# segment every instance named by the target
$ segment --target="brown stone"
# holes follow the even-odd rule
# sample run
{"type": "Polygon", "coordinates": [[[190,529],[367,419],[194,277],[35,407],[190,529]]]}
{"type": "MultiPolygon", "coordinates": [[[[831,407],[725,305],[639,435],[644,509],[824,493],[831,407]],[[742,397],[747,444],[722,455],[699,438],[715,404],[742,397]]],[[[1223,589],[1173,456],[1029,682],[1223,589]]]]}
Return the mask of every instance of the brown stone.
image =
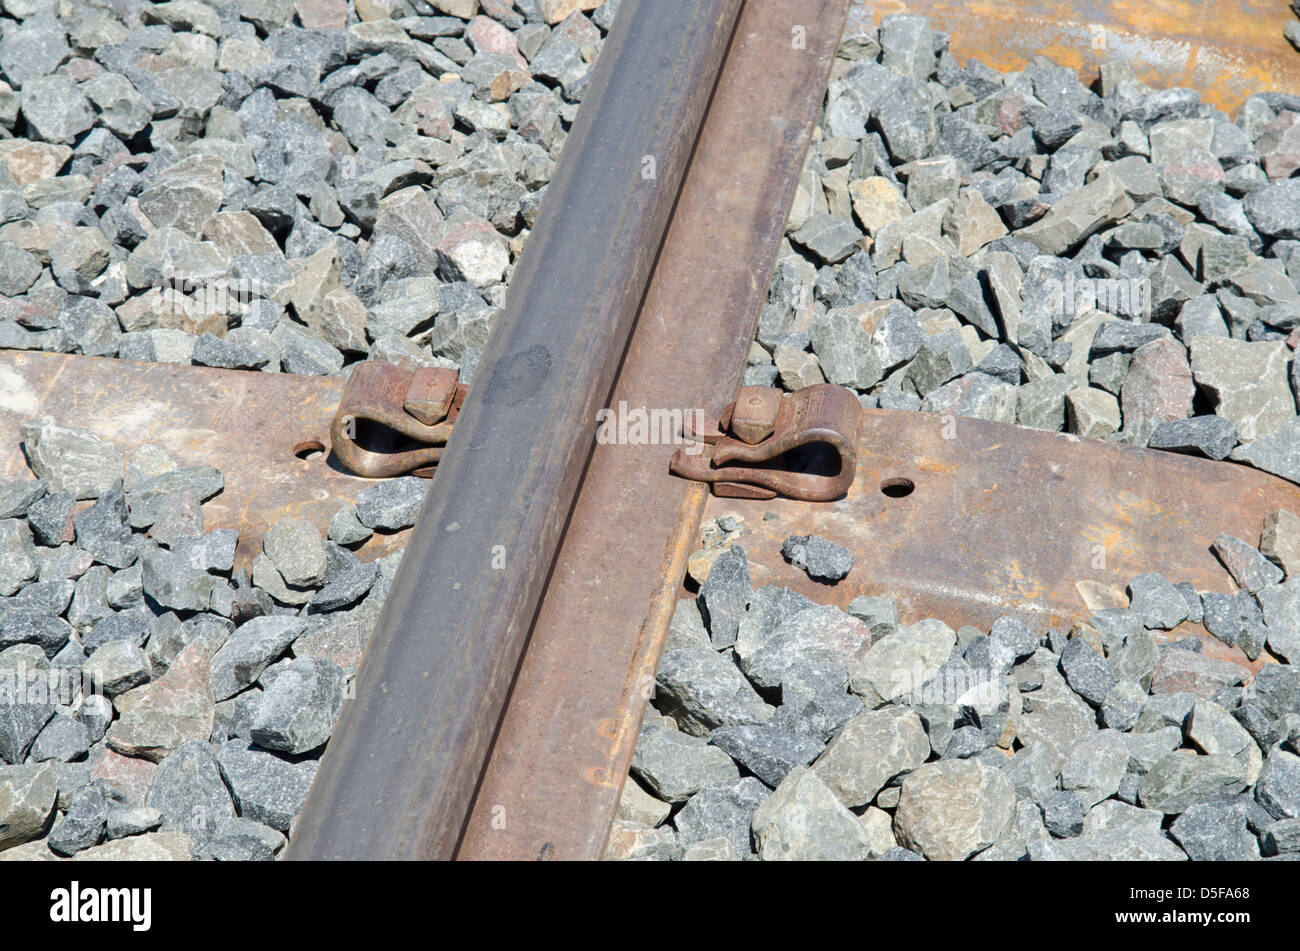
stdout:
{"type": "Polygon", "coordinates": [[[496,52],[510,55],[522,68],[527,69],[527,62],[520,52],[514,35],[500,23],[488,17],[480,15],[472,20],[466,29],[466,39],[477,52],[496,52]]]}
{"type": "Polygon", "coordinates": [[[1282,111],[1257,139],[1256,147],[1263,167],[1270,180],[1289,179],[1300,167],[1300,114],[1289,111],[1282,111]]]}
{"type": "Polygon", "coordinates": [[[1195,389],[1191,370],[1184,347],[1168,336],[1143,345],[1134,354],[1129,371],[1121,390],[1121,404],[1125,429],[1131,429],[1143,421],[1172,421],[1192,416],[1195,389]]]}
{"type": "Polygon", "coordinates": [[[72,149],[65,145],[29,141],[25,139],[13,139],[0,143],[0,161],[5,164],[16,184],[22,186],[53,177],[65,165],[72,155],[72,149]]]}
{"type": "Polygon", "coordinates": [[[1155,694],[1190,693],[1198,699],[1207,700],[1223,687],[1241,683],[1253,673],[1250,669],[1229,661],[1214,659],[1190,650],[1175,648],[1165,648],[1161,652],[1152,675],[1150,693],[1155,694]]]}
{"type": "Polygon", "coordinates": [[[197,640],[182,650],[163,677],[156,681],[133,689],[118,697],[115,702],[120,717],[109,728],[106,739],[112,749],[127,756],[142,757],[156,762],[189,740],[208,741],[213,727],[215,702],[209,679],[208,644],[197,640]]]}
{"type": "Polygon", "coordinates": [[[1282,568],[1289,578],[1300,573],[1300,517],[1287,510],[1278,510],[1266,516],[1260,541],[1260,552],[1282,568]]]}
{"type": "Polygon", "coordinates": [[[300,23],[304,29],[341,30],[346,27],[348,10],[345,0],[295,0],[294,6],[300,23]]]}

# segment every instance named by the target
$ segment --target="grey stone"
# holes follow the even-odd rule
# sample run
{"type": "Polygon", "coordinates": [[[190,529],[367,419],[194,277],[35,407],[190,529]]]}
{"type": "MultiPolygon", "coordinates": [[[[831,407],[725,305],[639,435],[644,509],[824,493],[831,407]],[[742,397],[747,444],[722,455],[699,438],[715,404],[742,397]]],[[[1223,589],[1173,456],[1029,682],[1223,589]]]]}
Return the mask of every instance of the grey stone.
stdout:
{"type": "Polygon", "coordinates": [[[1070,758],[1061,768],[1061,789],[1076,791],[1088,809],[1115,794],[1126,772],[1129,757],[1128,748],[1120,731],[1107,729],[1083,739],[1071,751],[1070,758]]]}
{"type": "Polygon", "coordinates": [[[22,643],[36,644],[47,656],[52,657],[67,643],[73,632],[69,624],[50,611],[34,606],[19,604],[10,607],[0,615],[0,650],[22,643]]]}
{"type": "Polygon", "coordinates": [[[146,833],[158,828],[162,822],[162,815],[157,809],[146,806],[133,806],[116,803],[109,799],[106,820],[106,834],[108,839],[119,839],[146,833]]]}
{"type": "Polygon", "coordinates": [[[1258,777],[1262,763],[1262,755],[1253,738],[1237,721],[1227,709],[1212,701],[1198,700],[1186,725],[1186,737],[1206,754],[1233,756],[1243,765],[1248,784],[1254,784],[1258,777]]]}
{"type": "Polygon", "coordinates": [[[12,766],[0,764],[0,850],[8,849],[40,837],[45,831],[54,812],[58,791],[58,778],[54,767],[50,764],[38,765],[12,766]]]}
{"type": "Polygon", "coordinates": [[[1256,548],[1233,536],[1224,534],[1215,538],[1213,546],[1214,551],[1240,587],[1254,593],[1269,585],[1281,582],[1284,576],[1282,571],[1263,556],[1256,548]]]}
{"type": "Polygon", "coordinates": [[[1024,710],[1017,725],[1017,737],[1024,746],[1041,745],[1051,757],[1055,771],[1061,768],[1078,742],[1096,732],[1095,714],[1064,682],[1055,672],[1048,670],[1049,675],[1039,689],[1023,696],[1024,710]]]}
{"type": "Polygon", "coordinates": [[[664,647],[665,652],[679,649],[706,648],[710,646],[710,641],[696,600],[689,598],[678,599],[669,627],[668,635],[664,647]]]}
{"type": "Polygon", "coordinates": [[[1280,342],[1250,342],[1211,336],[1200,336],[1191,341],[1192,369],[1197,385],[1206,390],[1216,399],[1216,414],[1231,421],[1237,428],[1241,441],[1246,444],[1284,429],[1295,418],[1296,404],[1289,384],[1287,370],[1290,350],[1280,342]]]}
{"type": "Polygon", "coordinates": [[[98,689],[111,698],[147,682],[151,674],[150,664],[144,652],[136,644],[126,640],[112,640],[97,648],[83,666],[83,672],[98,689]]]}
{"type": "Polygon", "coordinates": [[[22,114],[29,126],[44,141],[53,143],[70,142],[94,125],[95,115],[88,101],[74,82],[60,74],[35,78],[23,84],[21,103],[22,114]]]}
{"type": "Polygon", "coordinates": [[[1158,573],[1151,572],[1136,577],[1129,583],[1130,609],[1139,615],[1147,628],[1169,630],[1187,618],[1187,606],[1185,600],[1171,582],[1158,573]]]}
{"type": "Polygon", "coordinates": [[[1017,422],[1021,425],[1058,432],[1063,429],[1066,421],[1065,402],[1066,394],[1076,387],[1074,381],[1065,375],[1053,375],[1037,380],[1032,380],[1021,387],[1018,395],[1017,422]]]}
{"type": "Polygon", "coordinates": [[[822,751],[825,744],[811,736],[770,725],[721,726],[710,734],[709,742],[724,751],[737,763],[774,789],[795,766],[808,766],[822,751]]]}
{"type": "Polygon", "coordinates": [[[0,518],[4,519],[27,516],[30,507],[46,495],[46,488],[44,483],[37,478],[6,483],[0,486],[0,518]]]}
{"type": "Polygon", "coordinates": [[[75,499],[94,499],[122,485],[125,463],[122,451],[87,431],[59,425],[48,420],[23,422],[20,426],[29,462],[36,475],[44,481],[51,492],[69,494],[75,499]]]}
{"type": "Polygon", "coordinates": [[[1187,856],[1159,830],[1107,829],[1071,839],[1042,839],[1031,841],[1028,846],[1030,861],[1086,861],[1103,862],[1126,861],[1185,861],[1187,856]]]}
{"type": "Polygon", "coordinates": [[[76,720],[86,729],[89,743],[96,743],[102,738],[113,718],[113,709],[111,701],[103,696],[93,694],[84,698],[80,707],[76,713],[76,720]]]}
{"type": "Polygon", "coordinates": [[[1061,656],[1061,670],[1071,688],[1095,706],[1100,706],[1115,683],[1114,676],[1106,663],[1098,653],[1080,637],[1074,637],[1068,641],[1061,656]]]}
{"type": "Polygon", "coordinates": [[[806,733],[823,742],[828,740],[864,708],[862,702],[846,693],[848,674],[842,667],[828,662],[798,661],[785,670],[781,684],[782,702],[772,720],[771,725],[796,732],[806,733]]]}
{"type": "Polygon", "coordinates": [[[1049,833],[1059,838],[1077,836],[1082,833],[1084,825],[1084,805],[1078,793],[1071,791],[1058,791],[1048,795],[1040,804],[1044,825],[1049,833]]]}
{"type": "Polygon", "coordinates": [[[853,307],[833,309],[814,322],[811,331],[812,347],[824,374],[829,382],[865,391],[880,381],[884,371],[871,335],[863,325],[853,307]]]}
{"type": "Polygon", "coordinates": [[[706,786],[692,796],[674,817],[672,821],[678,833],[678,840],[684,846],[716,838],[725,838],[731,845],[737,855],[747,859],[753,852],[751,833],[752,818],[757,807],[772,794],[760,781],[752,777],[745,777],[738,780],[706,786]]]}
{"type": "Polygon", "coordinates": [[[273,616],[255,618],[239,626],[211,658],[210,675],[214,698],[218,701],[227,699],[257,681],[265,669],[288,648],[291,643],[306,630],[306,620],[295,617],[273,616]]]}
{"type": "Polygon", "coordinates": [[[126,497],[122,491],[115,489],[100,496],[91,508],[74,517],[74,523],[77,545],[93,556],[96,561],[116,569],[126,568],[135,562],[138,556],[128,521],[126,497]]]}
{"type": "Polygon", "coordinates": [[[88,752],[92,743],[92,738],[88,729],[79,721],[63,711],[58,711],[46,724],[37,736],[30,749],[30,759],[34,762],[43,762],[47,761],[66,762],[77,758],[88,752]]]}
{"type": "Polygon", "coordinates": [[[1247,217],[1257,232],[1270,238],[1300,239],[1300,180],[1286,179],[1268,185],[1250,194],[1244,201],[1244,209],[1247,217]]]}
{"type": "Polygon", "coordinates": [[[726,657],[709,648],[697,648],[669,652],[661,659],[656,679],[658,696],[663,710],[676,719],[683,729],[696,735],[704,736],[719,726],[763,723],[771,719],[774,710],[764,702],[737,667],[726,657]]]}
{"type": "Polygon", "coordinates": [[[856,666],[850,685],[853,692],[868,699],[869,705],[878,705],[872,700],[896,701],[921,688],[938,670],[947,659],[956,641],[955,633],[946,625],[934,619],[929,619],[901,628],[894,634],[872,645],[856,666]]]}
{"type": "Polygon", "coordinates": [[[1200,455],[1217,460],[1225,459],[1237,444],[1237,428],[1231,421],[1218,416],[1198,416],[1185,419],[1160,423],[1153,432],[1148,443],[1149,448],[1200,455]]]}
{"type": "Polygon", "coordinates": [[[1044,254],[1061,255],[1074,251],[1086,239],[1106,226],[1116,223],[1133,210],[1134,202],[1126,193],[1118,180],[1112,174],[1102,173],[1081,189],[1066,196],[1051,207],[1041,220],[1020,230],[1016,237],[1034,243],[1044,254]]]}
{"type": "Polygon", "coordinates": [[[213,858],[219,861],[273,861],[288,842],[284,834],[266,825],[244,818],[222,820],[208,843],[208,849],[213,858]]]}
{"type": "MultiPolygon", "coordinates": [[[[801,661],[833,665],[846,670],[854,668],[870,644],[869,634],[864,624],[834,606],[826,605],[801,606],[803,598],[780,599],[770,623],[752,623],[748,617],[741,625],[735,647],[739,663],[746,676],[761,688],[779,687],[793,666],[801,661]]],[[[761,595],[755,594],[755,605],[761,595]]]]}
{"type": "Polygon", "coordinates": [[[1039,744],[1031,744],[1017,751],[1007,762],[1003,770],[1004,774],[1012,783],[1017,798],[1037,801],[1043,799],[1058,787],[1058,774],[1059,770],[1046,746],[1039,744]]]}
{"type": "Polygon", "coordinates": [[[1251,694],[1255,702],[1272,717],[1277,718],[1291,712],[1300,712],[1300,671],[1291,665],[1265,664],[1255,676],[1251,689],[1251,694]]]}
{"type": "Polygon", "coordinates": [[[73,798],[64,816],[54,825],[48,840],[49,849],[58,855],[71,856],[97,844],[105,835],[108,806],[102,788],[93,783],[82,788],[73,798]]]}
{"type": "Polygon", "coordinates": [[[218,470],[210,466],[194,466],[175,469],[147,479],[133,487],[128,500],[131,526],[136,529],[148,528],[160,517],[178,494],[190,492],[201,502],[206,501],[221,491],[224,486],[224,479],[218,470]]]}
{"type": "Polygon", "coordinates": [[[833,264],[845,260],[857,249],[862,234],[851,221],[830,214],[819,213],[812,215],[803,227],[790,236],[793,242],[806,249],[824,263],[833,264]]]}
{"type": "Polygon", "coordinates": [[[860,596],[851,601],[845,611],[866,624],[873,640],[878,640],[897,631],[899,624],[898,610],[895,600],[889,596],[880,597],[860,596]]]}
{"type": "Polygon", "coordinates": [[[385,481],[363,490],[357,497],[357,517],[363,525],[373,530],[391,532],[410,527],[414,522],[428,488],[427,480],[408,476],[385,481]]]}
{"type": "Polygon", "coordinates": [[[683,850],[681,861],[735,861],[739,859],[732,845],[727,839],[720,837],[694,843],[683,850]]]}
{"type": "Polygon", "coordinates": [[[74,498],[65,492],[53,492],[31,503],[26,514],[35,540],[42,545],[53,546],[74,540],[73,518],[74,514],[74,498]]]}
{"type": "Polygon", "coordinates": [[[1170,834],[1191,859],[1198,861],[1247,861],[1259,858],[1260,853],[1257,838],[1248,830],[1245,812],[1237,803],[1195,803],[1175,819],[1170,828],[1170,834]]]}
{"type": "Polygon", "coordinates": [[[206,611],[212,603],[214,594],[225,583],[222,579],[195,568],[173,553],[160,550],[145,553],[142,559],[143,568],[142,581],[144,593],[162,607],[180,611],[206,611]]]}
{"type": "Polygon", "coordinates": [[[1147,697],[1147,692],[1137,681],[1125,680],[1117,683],[1108,693],[1100,708],[1101,722],[1107,727],[1115,730],[1126,731],[1132,728],[1137,722],[1143,710],[1147,697]]]}
{"type": "Polygon", "coordinates": [[[616,819],[656,828],[668,817],[671,811],[671,806],[646,792],[634,778],[624,782],[616,814],[616,819]]]}
{"type": "Polygon", "coordinates": [[[49,676],[43,653],[36,647],[29,645],[18,645],[9,648],[0,655],[0,671],[5,675],[0,681],[0,760],[15,764],[23,762],[31,745],[56,710],[49,691],[49,676]]]}
{"type": "Polygon", "coordinates": [[[888,850],[877,857],[877,861],[925,861],[925,858],[917,853],[900,846],[897,846],[888,850]]]}
{"type": "Polygon", "coordinates": [[[220,529],[198,535],[179,536],[172,542],[171,551],[180,560],[192,568],[208,572],[228,572],[232,570],[238,541],[238,532],[231,529],[220,529]]]}
{"type": "Polygon", "coordinates": [[[903,779],[901,796],[895,816],[895,833],[900,843],[932,860],[961,860],[995,842],[1011,821],[1015,799],[1012,783],[999,771],[993,770],[976,760],[954,760],[923,764],[903,779]]]}
{"type": "Polygon", "coordinates": [[[264,550],[288,585],[299,587],[318,586],[323,581],[326,564],[325,547],[319,532],[311,522],[303,518],[285,518],[278,521],[266,532],[263,541],[264,550]]]}
{"type": "Polygon", "coordinates": [[[329,737],[344,699],[345,675],[338,665],[327,659],[307,656],[297,658],[282,667],[274,680],[265,689],[254,714],[251,735],[253,742],[268,749],[295,754],[308,752],[322,745],[329,737]]]}
{"type": "Polygon", "coordinates": [[[781,554],[793,565],[803,570],[814,580],[835,582],[847,576],[852,567],[852,554],[848,549],[818,535],[797,536],[793,534],[784,541],[781,554]]]}
{"type": "Polygon", "coordinates": [[[1153,694],[1186,693],[1205,700],[1224,687],[1239,684],[1250,673],[1246,667],[1230,662],[1217,660],[1192,651],[1166,646],[1160,650],[1160,656],[1152,675],[1151,690],[1153,694]]]}
{"type": "Polygon", "coordinates": [[[202,854],[208,841],[215,832],[222,819],[235,817],[235,809],[228,789],[222,780],[215,755],[208,743],[191,741],[182,745],[165,758],[154,773],[146,804],[161,813],[163,831],[182,831],[192,839],[196,853],[202,854]]]}
{"type": "Polygon", "coordinates": [[[1284,750],[1274,749],[1265,760],[1256,785],[1255,796],[1258,802],[1275,819],[1300,819],[1300,757],[1284,750]]]}
{"type": "Polygon", "coordinates": [[[217,761],[221,774],[229,788],[240,817],[257,822],[286,834],[302,808],[318,765],[311,761],[292,762],[241,740],[233,740],[221,748],[217,761]]]}
{"type": "Polygon", "coordinates": [[[771,796],[756,807],[752,819],[752,827],[760,858],[765,861],[863,860],[870,854],[870,844],[866,828],[835,796],[818,775],[802,765],[792,768],[771,796]]]}
{"type": "Polygon", "coordinates": [[[207,741],[212,732],[214,709],[208,670],[208,645],[197,639],[179,652],[162,677],[120,695],[113,703],[119,714],[106,733],[106,741],[113,750],[128,756],[138,756],[158,762],[188,741],[207,741]]]}
{"type": "Polygon", "coordinates": [[[325,585],[308,603],[310,611],[331,611],[341,609],[353,604],[362,598],[370,589],[377,579],[377,569],[373,563],[360,563],[346,568],[335,577],[327,581],[325,585]]]}
{"type": "Polygon", "coordinates": [[[347,505],[340,508],[332,518],[328,530],[328,538],[337,544],[347,546],[359,544],[369,539],[373,534],[373,530],[362,524],[357,516],[356,506],[352,505],[347,505]]]}
{"type": "Polygon", "coordinates": [[[1176,814],[1186,811],[1193,803],[1230,799],[1247,786],[1245,767],[1232,757],[1220,755],[1201,756],[1183,752],[1171,752],[1159,759],[1141,779],[1139,789],[1139,800],[1144,807],[1157,809],[1167,814],[1176,814]]]}
{"type": "Polygon", "coordinates": [[[1300,483],[1300,421],[1292,421],[1271,432],[1235,449],[1228,458],[1246,463],[1264,471],[1272,473],[1292,482],[1300,483]]]}
{"type": "Polygon", "coordinates": [[[697,604],[702,618],[708,629],[711,642],[715,648],[721,649],[735,644],[739,627],[753,595],[747,560],[743,548],[732,545],[715,560],[707,578],[701,586],[697,604]]]}
{"type": "Polygon", "coordinates": [[[632,773],[646,784],[655,795],[668,802],[683,802],[706,786],[735,781],[740,776],[737,767],[721,748],[709,745],[704,739],[656,724],[647,724],[639,735],[632,762],[632,773]]]}
{"type": "Polygon", "coordinates": [[[915,713],[903,707],[862,712],[844,726],[814,763],[813,770],[835,793],[847,807],[868,805],[890,780],[915,768],[925,761],[930,752],[930,744],[920,720],[915,713]]]}

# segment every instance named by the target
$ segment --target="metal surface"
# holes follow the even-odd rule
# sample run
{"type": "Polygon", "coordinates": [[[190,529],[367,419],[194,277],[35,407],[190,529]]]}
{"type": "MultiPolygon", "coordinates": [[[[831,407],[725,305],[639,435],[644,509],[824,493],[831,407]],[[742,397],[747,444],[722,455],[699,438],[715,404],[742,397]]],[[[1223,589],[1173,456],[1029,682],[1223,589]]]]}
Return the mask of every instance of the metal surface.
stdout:
{"type": "MultiPolygon", "coordinates": [[[[51,353],[0,351],[0,481],[31,477],[18,425],[24,420],[48,416],[61,425],[85,429],[129,452],[150,443],[170,454],[180,466],[213,465],[222,471],[225,483],[223,491],[202,505],[206,529],[231,528],[240,533],[236,560],[246,566],[260,551],[265,529],[284,516],[309,518],[324,534],[334,513],[373,483],[345,472],[325,449],[332,416],[344,383],[333,378],[184,366],[51,353]]],[[[368,559],[406,545],[407,532],[390,535],[377,534],[358,551],[368,559]]]]}
{"type": "Polygon", "coordinates": [[[293,858],[444,858],[453,855],[593,445],[596,412],[610,393],[739,12],[740,0],[623,0],[510,288],[508,301],[497,320],[356,679],[356,694],[342,714],[288,850],[293,858]]]}
{"type": "Polygon", "coordinates": [[[914,13],[929,16],[933,27],[952,34],[952,53],[961,64],[971,56],[1000,71],[1018,70],[1040,54],[1075,70],[1088,82],[1097,77],[1099,64],[1112,59],[1131,62],[1139,78],[1155,88],[1191,87],[1230,114],[1250,95],[1265,90],[1300,93],[1300,56],[1282,35],[1294,16],[1286,0],[869,0],[860,10],[865,14],[914,13]]]}
{"type": "Polygon", "coordinates": [[[817,384],[787,395],[767,387],[741,386],[735,401],[727,406],[708,432],[696,433],[687,428],[688,435],[712,447],[712,452],[698,453],[686,448],[676,450],[670,463],[670,471],[683,478],[711,483],[714,495],[754,499],[782,498],[826,502],[842,497],[853,483],[856,463],[856,440],[860,404],[853,390],[829,384],[817,384]]]}
{"type": "MultiPolygon", "coordinates": [[[[677,479],[667,472],[673,445],[597,445],[588,470],[458,854],[461,859],[599,859],[627,772],[662,644],[706,495],[705,486],[677,479]]],[[[734,397],[843,23],[844,0],[766,0],[746,4],[610,405],[712,411],[734,397]],[[796,49],[791,37],[806,33],[806,46],[796,49]]]]}
{"type": "Polygon", "coordinates": [[[1127,606],[1126,583],[1138,574],[1154,570],[1204,591],[1232,592],[1231,578],[1210,550],[1213,538],[1225,532],[1255,543],[1266,514],[1281,507],[1300,512],[1300,487],[1244,466],[969,419],[903,411],[864,410],[859,436],[858,479],[844,501],[831,505],[710,499],[705,516],[740,515],[745,521],[739,544],[746,550],[754,585],[777,584],[842,607],[859,595],[894,595],[905,623],[934,616],[955,627],[970,623],[985,630],[1002,614],[1018,614],[1038,629],[1087,617],[1102,607],[1127,606]],[[796,533],[817,533],[853,551],[854,567],[846,579],[832,586],[816,582],[781,558],[781,544],[796,533]]]}
{"type": "Polygon", "coordinates": [[[382,363],[365,362],[355,365],[348,378],[330,425],[331,447],[340,464],[353,474],[371,478],[389,477],[411,472],[421,475],[432,475],[432,467],[439,461],[468,388],[456,382],[456,371],[425,368],[410,370],[382,363]]]}

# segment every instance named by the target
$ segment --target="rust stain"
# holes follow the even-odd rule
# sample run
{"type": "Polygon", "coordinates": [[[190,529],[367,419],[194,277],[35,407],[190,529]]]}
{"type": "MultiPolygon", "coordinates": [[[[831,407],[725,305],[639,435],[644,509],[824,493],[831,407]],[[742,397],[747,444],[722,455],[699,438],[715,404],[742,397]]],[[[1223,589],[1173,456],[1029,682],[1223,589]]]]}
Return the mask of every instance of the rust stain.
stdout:
{"type": "MultiPolygon", "coordinates": [[[[0,351],[0,371],[9,385],[16,381],[40,398],[35,409],[8,393],[0,403],[0,480],[31,477],[18,427],[26,419],[50,416],[58,424],[87,430],[127,452],[147,443],[159,446],[182,467],[208,465],[220,469],[226,484],[221,492],[202,505],[205,528],[238,530],[237,564],[246,567],[261,550],[262,535],[277,519],[294,516],[309,519],[324,535],[335,512],[374,482],[345,473],[329,453],[302,460],[293,451],[301,442],[323,440],[343,387],[341,379],[137,362],[66,354],[0,351]]],[[[357,551],[365,558],[379,557],[405,545],[406,532],[375,536],[357,551]]]]}
{"type": "Polygon", "coordinates": [[[867,4],[877,18],[897,11],[928,15],[934,27],[952,35],[951,51],[960,63],[973,57],[1001,71],[1020,70],[1040,54],[1077,71],[1086,83],[1096,79],[1101,64],[1111,58],[1130,62],[1141,80],[1158,89],[1179,84],[1197,89],[1206,99],[1231,114],[1249,95],[1266,90],[1300,93],[1300,57],[1284,38],[1283,31],[1294,15],[1283,0],[1267,3],[1254,0],[1033,0],[914,0],[867,4]]]}
{"type": "Polygon", "coordinates": [[[914,473],[915,491],[901,500],[883,496],[875,479],[861,477],[843,501],[823,505],[710,499],[705,519],[729,513],[744,517],[741,539],[756,583],[777,584],[842,607],[858,595],[896,595],[905,622],[933,616],[956,628],[969,623],[986,630],[1003,613],[1017,614],[1039,628],[1054,617],[1066,623],[1092,615],[1098,603],[1120,597],[1133,576],[1154,570],[1204,591],[1232,592],[1234,585],[1208,544],[1221,531],[1249,539],[1259,536],[1264,516],[1275,509],[1300,506],[1300,487],[1247,467],[969,419],[946,441],[926,413],[865,409],[859,442],[859,470],[914,473]],[[855,567],[846,580],[832,586],[817,583],[785,562],[780,553],[783,538],[812,531],[852,550],[855,567]],[[916,456],[938,464],[926,472],[908,463],[916,456]],[[1097,544],[1104,548],[1104,559],[1095,558],[1097,544]]]}

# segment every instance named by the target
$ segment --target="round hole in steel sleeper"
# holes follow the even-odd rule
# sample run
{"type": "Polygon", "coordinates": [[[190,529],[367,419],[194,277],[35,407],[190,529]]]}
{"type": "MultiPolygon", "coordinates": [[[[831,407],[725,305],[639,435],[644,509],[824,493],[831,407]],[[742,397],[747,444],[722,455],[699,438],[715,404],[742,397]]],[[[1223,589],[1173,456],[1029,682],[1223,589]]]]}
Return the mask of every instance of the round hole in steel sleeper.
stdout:
{"type": "Polygon", "coordinates": [[[324,444],[318,440],[309,440],[296,444],[291,452],[295,457],[304,460],[310,460],[315,458],[324,453],[325,449],[324,444]]]}
{"type": "Polygon", "coordinates": [[[880,492],[892,498],[905,498],[915,490],[915,485],[912,480],[901,477],[893,477],[883,480],[880,486],[880,492]]]}

